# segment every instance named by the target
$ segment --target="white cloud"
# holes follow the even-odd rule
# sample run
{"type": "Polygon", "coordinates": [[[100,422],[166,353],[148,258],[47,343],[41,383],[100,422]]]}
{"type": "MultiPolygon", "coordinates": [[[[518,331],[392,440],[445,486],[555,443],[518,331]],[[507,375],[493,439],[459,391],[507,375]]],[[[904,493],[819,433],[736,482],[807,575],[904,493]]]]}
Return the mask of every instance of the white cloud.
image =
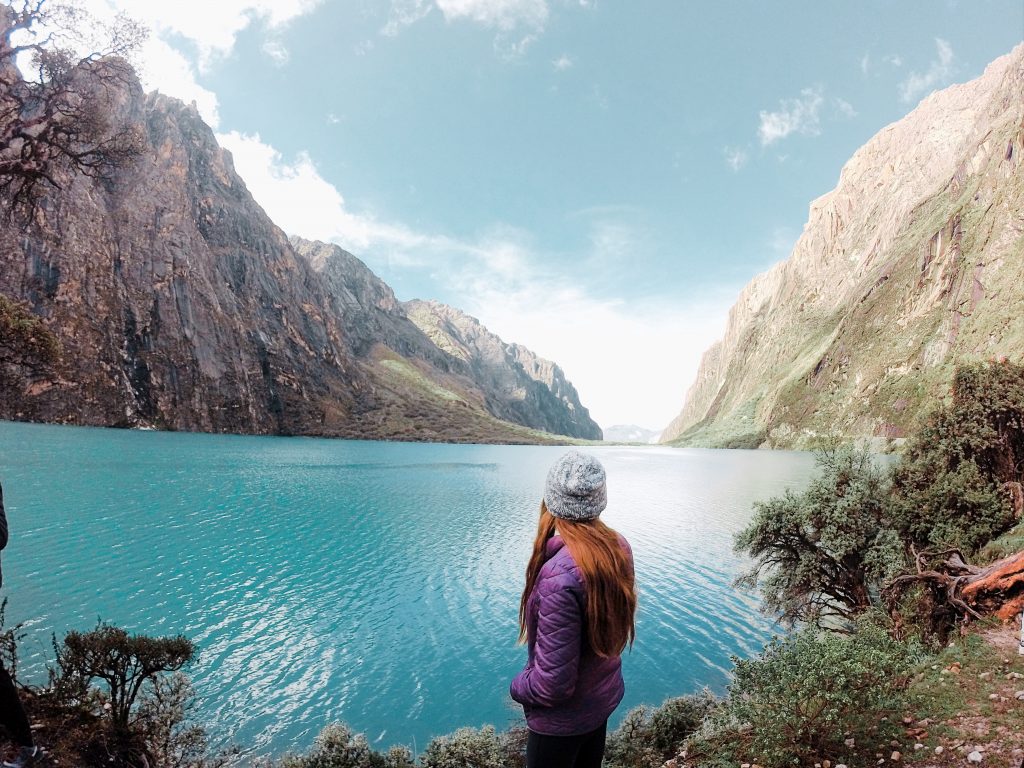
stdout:
{"type": "Polygon", "coordinates": [[[316,8],[322,0],[195,0],[176,0],[172,2],[154,2],[150,0],[86,0],[89,6],[99,8],[115,8],[148,25],[156,35],[172,33],[182,36],[196,45],[200,55],[200,67],[205,66],[213,57],[225,55],[232,50],[239,34],[256,21],[271,29],[277,29],[316,8]]]}
{"type": "Polygon", "coordinates": [[[839,97],[834,97],[831,102],[839,116],[846,118],[852,118],[857,116],[857,111],[849,102],[839,97]]]}
{"type": "MultiPolygon", "coordinates": [[[[448,23],[467,21],[495,31],[494,48],[497,55],[507,59],[519,59],[542,33],[550,15],[548,0],[391,0],[388,22],[380,32],[387,36],[395,36],[430,13],[436,7],[448,23]]],[[[571,60],[564,56],[559,60],[567,67],[571,64],[571,60]]],[[[579,7],[589,7],[589,2],[580,2],[579,7]]]]}
{"type": "Polygon", "coordinates": [[[286,65],[290,58],[290,54],[288,50],[280,40],[271,39],[264,42],[261,50],[278,66],[286,65]]]}
{"type": "Polygon", "coordinates": [[[373,245],[390,245],[411,251],[429,245],[429,239],[403,227],[379,222],[372,216],[349,211],[341,194],[332,184],[322,177],[308,154],[302,152],[292,161],[287,161],[276,149],[262,141],[259,135],[250,135],[233,132],[216,134],[220,144],[232,153],[236,169],[255,199],[267,212],[277,225],[289,233],[317,239],[335,241],[354,251],[366,249],[373,245]]]}
{"type": "Polygon", "coordinates": [[[887,54],[880,57],[873,58],[867,51],[860,60],[860,68],[863,75],[868,76],[871,72],[876,72],[880,69],[876,62],[880,61],[881,63],[893,68],[898,68],[902,66],[903,62],[902,57],[897,54],[887,54]]]}
{"type": "Polygon", "coordinates": [[[388,22],[380,32],[386,36],[394,37],[403,29],[414,24],[423,18],[431,11],[433,6],[426,0],[391,0],[391,4],[388,22]]]}
{"type": "Polygon", "coordinates": [[[759,114],[760,122],[758,133],[762,146],[767,146],[794,133],[812,136],[820,134],[820,123],[819,112],[824,100],[821,88],[804,88],[799,98],[781,100],[779,111],[771,112],[762,110],[759,114]]]}
{"type": "Polygon", "coordinates": [[[487,327],[507,341],[518,341],[542,356],[558,362],[579,392],[581,400],[599,424],[633,423],[652,429],[663,429],[681,409],[685,392],[695,379],[701,355],[722,334],[735,292],[722,292],[716,301],[686,302],[671,305],[598,299],[566,282],[536,282],[509,293],[498,283],[475,295],[464,309],[479,318],[487,327]]]}
{"type": "Polygon", "coordinates": [[[743,168],[748,162],[748,154],[746,150],[742,148],[725,147],[723,151],[724,152],[726,164],[731,168],[733,172],[737,172],[743,168]]]}
{"type": "Polygon", "coordinates": [[[951,45],[946,41],[940,38],[935,38],[937,57],[931,62],[927,71],[923,73],[914,71],[904,80],[899,85],[900,97],[903,102],[911,102],[920,96],[929,93],[937,86],[942,85],[949,81],[954,71],[954,55],[951,45]]]}
{"type": "Polygon", "coordinates": [[[499,57],[510,60],[520,59],[531,45],[538,39],[539,35],[535,33],[520,34],[501,31],[496,36],[493,43],[495,52],[499,57]]]}
{"type": "MultiPolygon", "coordinates": [[[[144,87],[148,90],[154,89],[189,102],[194,101],[203,119],[216,129],[219,121],[217,96],[198,83],[196,67],[201,69],[215,57],[228,54],[232,49],[240,32],[253,23],[261,23],[270,30],[278,30],[294,19],[314,9],[322,0],[181,0],[156,3],[151,0],[80,0],[83,8],[99,19],[109,20],[120,11],[147,26],[152,32],[134,61],[144,87]],[[195,46],[198,56],[195,62],[190,60],[182,51],[168,43],[164,36],[169,34],[184,38],[195,46]]],[[[287,61],[288,52],[279,40],[272,38],[265,42],[263,50],[279,64],[287,61]]]]}
{"type": "Polygon", "coordinates": [[[487,27],[507,31],[522,27],[542,29],[548,19],[549,11],[546,0],[435,0],[437,6],[448,21],[467,19],[487,27]]]}
{"type": "Polygon", "coordinates": [[[553,68],[557,71],[564,71],[569,69],[574,65],[573,59],[566,54],[562,54],[560,57],[552,61],[553,68]]]}
{"type": "Polygon", "coordinates": [[[659,430],[679,412],[684,394],[695,376],[701,354],[722,332],[729,307],[739,286],[707,292],[699,302],[662,304],[599,298],[589,293],[574,271],[580,264],[628,258],[633,249],[630,230],[615,223],[616,210],[594,211],[585,256],[564,269],[538,251],[528,232],[498,225],[469,240],[415,231],[404,225],[350,210],[338,189],[320,175],[311,159],[303,153],[289,161],[258,137],[231,132],[217,137],[233,153],[236,167],[256,199],[286,232],[338,243],[373,264],[434,274],[459,298],[458,305],[508,342],[518,342],[561,365],[580,393],[581,398],[599,424],[634,423],[659,430]]]}
{"type": "Polygon", "coordinates": [[[180,99],[186,103],[195,102],[199,113],[206,123],[215,128],[219,124],[218,100],[215,94],[198,83],[193,66],[180,52],[159,38],[151,37],[144,44],[138,57],[137,68],[143,87],[147,90],[158,90],[163,93],[180,99]]]}

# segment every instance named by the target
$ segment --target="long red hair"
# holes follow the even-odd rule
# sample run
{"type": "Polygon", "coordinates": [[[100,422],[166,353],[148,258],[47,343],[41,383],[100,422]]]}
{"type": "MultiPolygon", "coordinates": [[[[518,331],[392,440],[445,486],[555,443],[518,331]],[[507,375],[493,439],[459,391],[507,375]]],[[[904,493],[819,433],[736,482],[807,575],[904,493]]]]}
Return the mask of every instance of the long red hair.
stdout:
{"type": "Polygon", "coordinates": [[[582,576],[586,588],[587,602],[586,608],[587,638],[593,651],[601,657],[618,656],[628,644],[631,648],[635,635],[635,613],[637,601],[633,568],[616,532],[599,520],[576,522],[554,518],[542,500],[537,534],[526,572],[526,582],[519,608],[519,642],[525,642],[527,635],[527,604],[545,560],[544,555],[547,542],[554,534],[556,526],[582,576]]]}

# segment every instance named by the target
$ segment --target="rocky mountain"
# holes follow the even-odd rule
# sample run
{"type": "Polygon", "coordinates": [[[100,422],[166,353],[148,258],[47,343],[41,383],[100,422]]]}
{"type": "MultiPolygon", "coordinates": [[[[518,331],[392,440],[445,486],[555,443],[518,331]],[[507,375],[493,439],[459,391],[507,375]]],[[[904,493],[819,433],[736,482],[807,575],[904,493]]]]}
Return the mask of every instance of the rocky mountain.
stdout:
{"type": "Polygon", "coordinates": [[[111,97],[111,119],[136,126],[145,146],[141,155],[103,180],[65,172],[29,220],[0,229],[0,295],[23,302],[59,340],[62,352],[58,366],[44,372],[0,365],[0,418],[95,425],[148,426],[171,430],[493,442],[543,442],[557,435],[601,437],[559,369],[520,350],[492,369],[436,345],[410,318],[390,289],[359,260],[337,247],[287,237],[256,203],[195,108],[157,93],[146,95],[132,76],[111,97]],[[507,383],[522,380],[525,397],[507,383]]]}
{"type": "Polygon", "coordinates": [[[522,345],[506,343],[485,328],[479,321],[455,308],[432,301],[411,301],[403,305],[409,317],[436,346],[465,364],[468,374],[484,391],[488,411],[506,420],[518,423],[528,420],[532,425],[550,432],[597,440],[602,438],[601,430],[580,402],[577,392],[557,365],[536,355],[522,345]]]}
{"type": "Polygon", "coordinates": [[[753,280],[742,292],[731,311],[723,339],[706,352],[681,413],[666,430],[661,440],[695,445],[801,447],[829,433],[887,439],[901,437],[931,403],[948,391],[952,368],[958,361],[1006,357],[1019,362],[1024,355],[1024,44],[991,64],[979,79],[934,93],[903,119],[881,130],[846,163],[835,189],[812,203],[807,224],[790,257],[753,280]]]}
{"type": "Polygon", "coordinates": [[[611,442],[634,443],[642,443],[646,444],[657,443],[660,437],[660,432],[643,428],[636,425],[614,425],[604,429],[604,439],[611,442]]]}

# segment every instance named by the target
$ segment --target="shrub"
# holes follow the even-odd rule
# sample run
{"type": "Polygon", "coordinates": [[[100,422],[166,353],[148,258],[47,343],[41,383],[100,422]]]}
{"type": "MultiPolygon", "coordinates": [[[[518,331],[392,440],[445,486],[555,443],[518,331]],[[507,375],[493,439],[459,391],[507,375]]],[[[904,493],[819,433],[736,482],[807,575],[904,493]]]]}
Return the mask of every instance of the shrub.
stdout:
{"type": "Polygon", "coordinates": [[[18,661],[17,652],[17,644],[23,636],[22,625],[18,624],[9,629],[4,629],[6,622],[6,610],[9,598],[4,597],[0,604],[0,663],[8,672],[12,680],[16,681],[18,661]]]}
{"type": "MultiPolygon", "coordinates": [[[[41,741],[46,744],[54,763],[111,768],[222,768],[232,756],[232,750],[209,754],[205,730],[190,719],[196,700],[190,679],[180,670],[192,660],[195,650],[192,642],[182,637],[157,638],[130,635],[123,630],[102,623],[90,632],[70,632],[60,644],[53,640],[58,663],[49,670],[49,685],[23,690],[22,699],[41,741]]],[[[9,656],[15,652],[16,628],[0,634],[0,652],[9,656]]],[[[0,603],[0,628],[3,607],[0,603]]]]}
{"type": "Polygon", "coordinates": [[[140,696],[133,728],[147,746],[146,750],[156,768],[184,768],[188,766],[221,766],[231,753],[221,754],[211,758],[208,751],[209,744],[205,729],[193,722],[192,717],[196,702],[195,693],[190,678],[181,671],[154,677],[151,687],[140,696]]]}
{"type": "Polygon", "coordinates": [[[909,704],[907,691],[912,667],[919,657],[916,646],[892,640],[882,627],[862,621],[851,636],[822,633],[808,627],[783,639],[774,639],[759,658],[735,661],[736,666],[727,701],[712,715],[709,726],[687,743],[688,757],[701,757],[710,764],[751,762],[771,767],[823,760],[844,762],[852,756],[843,741],[852,737],[856,743],[886,743],[898,728],[899,716],[909,704]]]}
{"type": "Polygon", "coordinates": [[[497,734],[493,726],[488,725],[480,729],[462,728],[451,734],[437,737],[430,741],[420,758],[421,768],[506,768],[510,765],[508,752],[502,736],[497,734]]]}
{"type": "Polygon", "coordinates": [[[910,454],[894,471],[895,490],[894,524],[899,528],[902,538],[921,549],[955,547],[969,554],[1012,525],[1014,518],[1009,502],[990,478],[986,478],[973,460],[964,460],[949,466],[945,458],[930,450],[910,454]]]}
{"type": "Polygon", "coordinates": [[[909,440],[902,460],[892,473],[895,494],[894,521],[904,539],[918,547],[957,547],[970,553],[1012,526],[1015,519],[1011,496],[1015,491],[1019,498],[1024,462],[1024,367],[1006,361],[959,366],[954,375],[950,401],[934,410],[921,430],[909,440]]]}
{"type": "Polygon", "coordinates": [[[605,761],[609,768],[658,768],[666,761],[676,756],[684,741],[699,729],[704,721],[717,705],[717,699],[706,691],[699,694],[668,699],[658,708],[640,706],[627,713],[621,725],[607,738],[605,761]]]}
{"type": "Polygon", "coordinates": [[[339,723],[327,726],[318,736],[311,751],[304,757],[286,757],[282,762],[283,768],[412,768],[413,760],[409,750],[403,747],[392,747],[385,755],[374,751],[363,734],[353,734],[348,726],[339,723]]]}
{"type": "Polygon", "coordinates": [[[127,729],[131,722],[136,701],[142,691],[153,694],[157,681],[163,674],[179,671],[193,659],[195,649],[193,643],[183,636],[158,638],[141,635],[129,635],[125,630],[102,623],[93,630],[85,633],[70,631],[60,647],[55,643],[57,668],[52,687],[82,702],[92,701],[91,687],[94,680],[102,680],[107,686],[104,705],[109,704],[109,717],[115,727],[127,729]]]}
{"type": "Polygon", "coordinates": [[[787,491],[784,495],[755,505],[753,521],[735,538],[735,548],[755,558],[755,566],[736,580],[739,586],[761,587],[766,612],[775,613],[787,624],[805,623],[848,630],[855,618],[874,604],[885,580],[900,570],[905,564],[902,545],[886,523],[889,487],[886,473],[866,450],[844,447],[820,451],[816,458],[820,474],[802,494],[787,491]]]}
{"type": "Polygon", "coordinates": [[[14,301],[4,295],[0,295],[0,366],[7,364],[20,365],[37,372],[42,370],[56,362],[60,354],[60,345],[56,338],[39,317],[33,314],[25,303],[14,301]]]}

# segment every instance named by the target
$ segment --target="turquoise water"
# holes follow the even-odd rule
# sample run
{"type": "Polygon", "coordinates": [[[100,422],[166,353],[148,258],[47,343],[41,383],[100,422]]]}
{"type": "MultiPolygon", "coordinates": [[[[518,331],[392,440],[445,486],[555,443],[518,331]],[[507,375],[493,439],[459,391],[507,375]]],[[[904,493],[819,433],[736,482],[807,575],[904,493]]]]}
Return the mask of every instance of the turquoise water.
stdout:
{"type": "MultiPolygon", "coordinates": [[[[139,633],[187,635],[201,651],[191,671],[201,699],[200,717],[219,743],[234,742],[263,754],[305,749],[328,722],[344,720],[380,747],[401,742],[422,750],[429,738],[467,725],[508,727],[520,714],[507,695],[508,682],[525,660],[525,650],[515,644],[518,600],[547,467],[565,449],[546,447],[440,445],[122,431],[0,422],[0,474],[13,538],[2,559],[9,623],[24,622],[23,671],[41,681],[43,664],[51,660],[50,633],[92,628],[100,618],[139,633]]],[[[723,690],[732,654],[754,655],[775,627],[758,613],[756,598],[729,585],[744,563],[731,550],[731,536],[749,519],[751,503],[805,483],[814,468],[811,456],[802,453],[604,447],[592,449],[609,471],[609,507],[602,518],[629,538],[634,549],[640,598],[636,645],[623,662],[628,693],[615,718],[631,707],[708,687],[723,690]]]]}

